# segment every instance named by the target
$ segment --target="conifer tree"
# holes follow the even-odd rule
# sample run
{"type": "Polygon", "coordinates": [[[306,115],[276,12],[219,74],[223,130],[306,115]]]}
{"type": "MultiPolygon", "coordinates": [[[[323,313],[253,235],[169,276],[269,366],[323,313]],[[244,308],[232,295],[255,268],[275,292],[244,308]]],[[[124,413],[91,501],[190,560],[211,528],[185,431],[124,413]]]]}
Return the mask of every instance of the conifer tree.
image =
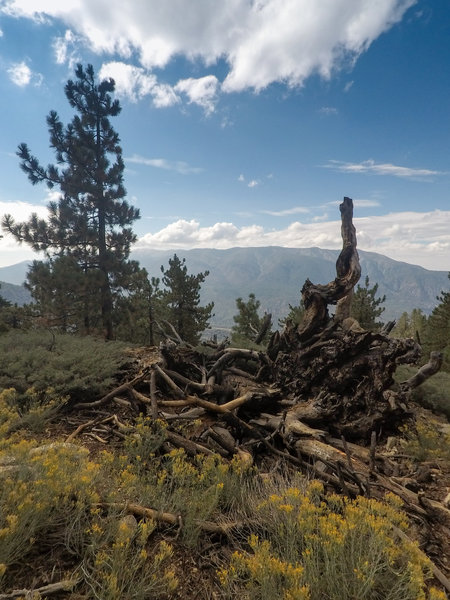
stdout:
{"type": "Polygon", "coordinates": [[[427,318],[421,309],[416,309],[411,310],[411,313],[403,312],[397,321],[397,322],[391,333],[392,337],[403,338],[413,338],[420,344],[422,343],[422,339],[427,325],[427,318]]]}
{"type": "Polygon", "coordinates": [[[85,275],[75,259],[71,256],[53,257],[46,261],[33,261],[27,274],[27,280],[24,285],[30,292],[35,302],[33,306],[40,319],[40,324],[57,329],[64,333],[79,331],[83,329],[83,315],[87,313],[92,315],[95,311],[95,307],[86,306],[89,302],[87,280],[89,273],[85,275]]]}
{"type": "Polygon", "coordinates": [[[446,292],[443,291],[436,299],[440,302],[434,309],[428,319],[426,330],[424,335],[425,339],[424,345],[426,354],[432,351],[442,351],[444,354],[443,370],[450,371],[450,291],[446,292]]]}
{"type": "Polygon", "coordinates": [[[289,322],[298,325],[302,322],[305,311],[303,300],[301,299],[298,305],[291,305],[289,302],[289,312],[285,318],[279,320],[279,326],[283,327],[289,322]]]}
{"type": "MultiPolygon", "coordinates": [[[[235,324],[232,328],[232,336],[231,340],[233,344],[240,345],[246,345],[250,342],[255,342],[258,338],[267,316],[260,317],[258,312],[260,307],[260,301],[256,297],[254,293],[250,293],[246,303],[241,297],[236,299],[236,305],[239,313],[233,317],[235,324]]],[[[266,330],[260,343],[267,343],[271,335],[271,322],[266,330]]]]}
{"type": "MultiPolygon", "coordinates": [[[[65,128],[57,113],[52,110],[47,118],[51,149],[55,151],[56,163],[43,167],[25,143],[20,144],[17,153],[21,160],[21,166],[32,184],[44,183],[51,189],[55,187],[60,191],[59,200],[48,203],[49,215],[47,220],[41,219],[34,213],[27,222],[15,223],[10,214],[3,217],[3,227],[19,241],[24,241],[37,251],[42,251],[48,256],[71,256],[86,277],[86,286],[92,295],[99,291],[97,303],[106,339],[113,338],[112,318],[114,293],[126,286],[127,278],[136,268],[136,264],[128,261],[131,243],[136,239],[130,226],[139,216],[139,212],[124,200],[123,174],[124,166],[118,135],[110,124],[110,118],[118,115],[121,109],[118,101],[111,98],[115,88],[114,80],[109,79],[96,83],[92,64],[85,69],[79,64],[75,71],[76,79],[67,81],[65,93],[70,105],[77,113],[65,128]]],[[[84,328],[88,332],[91,326],[92,314],[84,312],[84,328]]]]}
{"type": "Polygon", "coordinates": [[[366,275],[364,288],[358,285],[353,295],[351,304],[350,315],[357,320],[362,328],[369,330],[375,330],[380,328],[381,324],[378,319],[385,309],[381,305],[386,301],[386,296],[376,297],[378,290],[377,282],[373,287],[369,287],[369,277],[366,275]]]}
{"type": "Polygon", "coordinates": [[[150,277],[144,268],[133,275],[129,288],[129,294],[120,298],[117,303],[116,318],[116,331],[118,339],[146,345],[154,346],[161,340],[160,331],[156,325],[168,317],[163,300],[163,292],[160,287],[160,278],[150,277]]]}
{"type": "Polygon", "coordinates": [[[209,321],[211,317],[214,303],[210,303],[205,306],[200,306],[200,293],[201,285],[209,274],[209,271],[193,275],[188,273],[185,259],[180,260],[175,253],[173,258],[169,260],[169,268],[165,270],[163,266],[160,267],[163,274],[162,282],[165,287],[162,297],[163,302],[167,309],[167,319],[175,328],[181,339],[194,345],[199,343],[202,332],[209,327],[209,321]]]}

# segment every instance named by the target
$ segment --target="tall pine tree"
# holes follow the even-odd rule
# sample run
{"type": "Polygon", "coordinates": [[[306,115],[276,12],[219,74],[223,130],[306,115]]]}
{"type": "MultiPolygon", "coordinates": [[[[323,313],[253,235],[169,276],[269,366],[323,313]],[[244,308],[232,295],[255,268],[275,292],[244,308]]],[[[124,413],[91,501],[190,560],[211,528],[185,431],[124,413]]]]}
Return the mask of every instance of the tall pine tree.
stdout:
{"type": "MultiPolygon", "coordinates": [[[[59,188],[61,194],[58,200],[48,203],[49,215],[48,220],[40,219],[34,213],[27,222],[15,223],[9,214],[3,218],[3,227],[21,242],[25,242],[37,251],[42,251],[48,256],[69,256],[74,259],[86,278],[86,295],[91,297],[96,294],[105,337],[110,340],[113,336],[113,295],[126,286],[128,276],[136,269],[136,264],[128,261],[131,243],[135,240],[131,225],[139,216],[139,211],[124,200],[126,194],[123,184],[124,163],[118,135],[110,124],[110,118],[118,115],[121,109],[118,101],[111,98],[116,85],[112,79],[96,82],[92,65],[85,69],[79,64],[75,70],[76,80],[69,80],[65,87],[65,94],[71,106],[77,113],[65,128],[55,111],[51,111],[47,119],[51,148],[55,151],[56,163],[43,167],[25,144],[20,144],[18,151],[22,168],[33,185],[44,182],[49,188],[59,188]]],[[[84,329],[88,333],[92,324],[91,303],[84,303],[84,329]]],[[[33,276],[39,275],[35,265],[33,276]]]]}

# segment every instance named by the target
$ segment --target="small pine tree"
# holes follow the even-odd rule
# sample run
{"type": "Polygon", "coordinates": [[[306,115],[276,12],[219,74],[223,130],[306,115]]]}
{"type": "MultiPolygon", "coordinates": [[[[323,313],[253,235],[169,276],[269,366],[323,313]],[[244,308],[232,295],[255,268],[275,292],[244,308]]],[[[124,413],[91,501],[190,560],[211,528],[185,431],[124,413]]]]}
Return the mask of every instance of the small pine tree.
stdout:
{"type": "Polygon", "coordinates": [[[382,305],[386,299],[386,295],[376,298],[378,290],[377,282],[373,287],[369,287],[369,277],[366,275],[364,288],[358,285],[353,295],[350,312],[350,316],[356,319],[362,328],[368,330],[376,330],[380,328],[381,324],[378,319],[385,309],[382,305]]]}
{"type": "MultiPolygon", "coordinates": [[[[260,301],[256,297],[254,293],[250,293],[246,303],[241,297],[236,299],[236,305],[239,313],[233,317],[235,324],[232,328],[232,333],[231,342],[235,345],[247,345],[253,343],[257,340],[262,328],[266,323],[267,315],[260,317],[258,313],[260,306],[260,301]]],[[[267,344],[272,333],[270,323],[259,344],[267,344]]]]}
{"type": "Polygon", "coordinates": [[[397,322],[391,333],[391,337],[404,338],[413,338],[420,344],[422,341],[423,335],[425,331],[427,323],[427,318],[421,309],[413,309],[412,313],[403,312],[397,321],[397,322]]]}
{"type": "Polygon", "coordinates": [[[446,292],[443,291],[437,298],[439,303],[432,312],[427,322],[426,330],[424,334],[424,349],[427,354],[432,351],[442,351],[444,354],[443,370],[450,371],[450,291],[446,292]]]}
{"type": "Polygon", "coordinates": [[[150,277],[145,269],[141,269],[134,275],[130,285],[130,291],[129,295],[118,298],[115,314],[117,320],[115,328],[118,339],[135,343],[153,346],[157,344],[161,338],[157,323],[167,318],[163,301],[163,293],[160,287],[160,278],[150,277]]]}
{"type": "Polygon", "coordinates": [[[294,306],[289,303],[289,312],[284,319],[279,319],[279,327],[283,327],[289,322],[290,322],[296,325],[299,325],[303,319],[305,308],[302,300],[301,299],[299,305],[294,306]]]}
{"type": "Polygon", "coordinates": [[[169,260],[169,268],[165,270],[161,265],[161,272],[163,273],[162,282],[165,287],[162,294],[162,301],[167,310],[167,319],[175,328],[181,339],[193,345],[199,344],[202,332],[209,327],[209,320],[215,303],[210,303],[205,306],[200,306],[200,288],[209,274],[209,270],[196,275],[188,274],[184,257],[181,261],[175,253],[173,258],[169,260]]]}

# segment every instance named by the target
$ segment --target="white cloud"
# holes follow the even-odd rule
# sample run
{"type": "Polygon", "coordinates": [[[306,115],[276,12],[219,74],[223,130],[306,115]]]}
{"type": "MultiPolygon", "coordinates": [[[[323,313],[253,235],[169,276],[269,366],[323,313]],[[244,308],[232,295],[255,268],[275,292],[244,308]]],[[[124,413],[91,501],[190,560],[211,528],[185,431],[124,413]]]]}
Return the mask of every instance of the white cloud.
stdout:
{"type": "MultiPolygon", "coordinates": [[[[263,246],[304,247],[341,248],[340,221],[331,221],[304,223],[297,221],[282,229],[268,230],[258,225],[239,227],[231,223],[218,223],[212,226],[204,227],[196,220],[178,220],[156,233],[149,233],[141,237],[136,244],[136,248],[170,249],[183,248],[228,248],[236,246],[263,246]]],[[[435,210],[427,213],[409,212],[387,214],[382,216],[357,218],[353,221],[357,230],[358,247],[363,250],[377,252],[398,260],[437,270],[450,270],[450,211],[435,210]]]]}
{"type": "MultiPolygon", "coordinates": [[[[372,199],[353,199],[353,204],[355,208],[369,208],[376,207],[380,206],[380,202],[376,200],[372,199]]],[[[342,202],[338,201],[333,201],[328,203],[327,204],[327,205],[334,206],[338,206],[342,202]]]]}
{"type": "Polygon", "coordinates": [[[145,69],[121,62],[114,61],[103,64],[99,72],[99,79],[104,79],[113,78],[115,82],[115,90],[118,96],[126,97],[133,102],[150,94],[157,83],[157,79],[155,75],[147,73],[145,69]]]}
{"type": "Polygon", "coordinates": [[[12,65],[7,71],[11,81],[16,85],[20,87],[24,87],[28,85],[31,80],[32,74],[31,70],[25,62],[20,62],[12,65]]]}
{"type": "Polygon", "coordinates": [[[242,174],[240,174],[238,178],[238,181],[243,182],[245,181],[244,175],[242,174]]]}
{"type": "Polygon", "coordinates": [[[297,207],[299,206],[279,211],[272,211],[268,210],[260,211],[266,214],[268,214],[272,216],[280,216],[278,217],[286,216],[303,213],[307,213],[310,212],[308,208],[302,207],[297,207]]]}
{"type": "Polygon", "coordinates": [[[330,169],[347,173],[386,175],[403,178],[428,179],[434,176],[447,174],[445,172],[427,169],[405,167],[388,163],[376,163],[374,160],[370,159],[359,163],[353,163],[335,160],[330,160],[328,164],[323,166],[330,169]]]}
{"type": "Polygon", "coordinates": [[[328,116],[336,115],[339,113],[338,112],[337,108],[333,107],[321,107],[318,112],[323,115],[328,116]]]}
{"type": "Polygon", "coordinates": [[[7,70],[10,80],[16,85],[20,87],[25,87],[31,84],[37,87],[41,85],[43,80],[42,75],[38,73],[34,73],[26,63],[23,61],[21,62],[12,64],[7,70]]]}
{"type": "Polygon", "coordinates": [[[83,41],[68,28],[63,36],[56,37],[53,41],[52,46],[57,64],[67,64],[70,69],[72,70],[77,62],[82,62],[78,51],[78,47],[81,43],[83,41]]]}
{"type": "Polygon", "coordinates": [[[347,82],[344,87],[344,92],[348,92],[353,86],[354,85],[354,81],[352,79],[351,81],[347,82]]]}
{"type": "Polygon", "coordinates": [[[252,179],[254,180],[249,181],[249,183],[247,184],[249,188],[253,188],[259,185],[259,180],[252,179]]]}
{"type": "Polygon", "coordinates": [[[142,164],[143,165],[161,169],[175,171],[181,174],[195,174],[203,172],[203,169],[199,167],[193,167],[183,161],[172,161],[162,158],[146,158],[135,154],[135,155],[124,159],[126,163],[142,164]]]}
{"type": "Polygon", "coordinates": [[[125,60],[136,54],[143,68],[165,67],[173,57],[181,55],[207,66],[223,59],[228,64],[228,70],[224,82],[224,88],[228,93],[251,88],[258,91],[274,82],[281,82],[291,86],[301,86],[310,75],[317,73],[326,79],[345,64],[351,64],[384,32],[401,20],[406,11],[417,0],[332,0],[316,2],[309,0],[263,0],[258,2],[246,0],[200,0],[193,11],[191,3],[181,0],[166,2],[159,0],[138,0],[124,4],[123,0],[65,0],[57,3],[53,0],[6,0],[0,10],[10,15],[27,17],[36,20],[59,18],[72,30],[84,38],[94,52],[116,54],[125,60]]]}
{"type": "Polygon", "coordinates": [[[217,99],[217,95],[219,83],[217,78],[213,75],[209,75],[204,77],[195,79],[191,78],[180,80],[175,87],[175,91],[185,93],[189,99],[189,103],[194,103],[200,106],[209,114],[213,112],[215,107],[215,103],[217,99]]]}
{"type": "Polygon", "coordinates": [[[380,206],[380,202],[376,201],[377,200],[365,199],[355,199],[353,202],[355,208],[365,208],[376,207],[380,206]]]}
{"type": "Polygon", "coordinates": [[[167,84],[156,84],[152,90],[153,102],[154,106],[158,108],[164,108],[172,106],[180,102],[180,99],[175,92],[171,86],[167,84]]]}
{"type": "MultiPolygon", "coordinates": [[[[14,239],[12,235],[2,232],[3,237],[0,240],[0,266],[5,266],[17,263],[26,260],[30,260],[42,258],[41,256],[34,252],[25,244],[21,245],[14,239]]],[[[40,205],[35,205],[25,202],[12,202],[0,201],[0,215],[11,214],[15,221],[19,222],[27,220],[33,212],[41,218],[47,218],[48,214],[47,207],[40,205]]]]}
{"type": "Polygon", "coordinates": [[[119,97],[124,97],[132,102],[136,102],[147,96],[151,97],[155,107],[160,108],[166,108],[174,105],[180,103],[180,98],[173,87],[164,83],[159,83],[156,75],[146,69],[118,61],[113,61],[103,64],[99,72],[99,79],[113,78],[116,85],[115,91],[119,97]]]}

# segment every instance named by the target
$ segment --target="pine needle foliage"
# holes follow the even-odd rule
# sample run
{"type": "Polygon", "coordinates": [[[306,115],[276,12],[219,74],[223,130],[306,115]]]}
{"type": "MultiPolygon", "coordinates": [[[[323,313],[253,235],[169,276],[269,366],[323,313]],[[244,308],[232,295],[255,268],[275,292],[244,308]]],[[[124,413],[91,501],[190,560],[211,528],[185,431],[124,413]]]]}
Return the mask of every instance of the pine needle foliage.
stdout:
{"type": "MultiPolygon", "coordinates": [[[[33,185],[44,183],[50,189],[57,188],[60,192],[59,199],[48,204],[49,216],[46,220],[33,213],[27,222],[16,223],[11,215],[4,215],[2,226],[20,242],[26,242],[33,250],[44,252],[48,258],[70,256],[76,263],[85,279],[84,294],[96,296],[96,307],[101,316],[104,335],[108,340],[113,338],[112,317],[114,292],[120,290],[126,283],[127,276],[135,269],[136,264],[128,260],[131,245],[136,239],[130,225],[139,217],[139,211],[126,202],[123,181],[124,164],[118,135],[110,124],[110,118],[119,115],[121,108],[118,101],[111,98],[116,86],[113,79],[96,82],[92,65],[78,65],[75,71],[76,80],[69,80],[65,87],[65,94],[70,105],[77,113],[65,128],[55,110],[50,112],[47,119],[51,147],[55,153],[56,163],[44,167],[24,143],[19,144],[17,153],[21,161],[21,167],[33,185]]],[[[91,307],[84,304],[84,328],[89,333],[92,318],[91,307]]],[[[71,289],[71,277],[65,277],[62,289],[71,289]]],[[[40,275],[36,264],[31,268],[34,276],[40,275]]],[[[79,296],[79,285],[76,281],[75,286],[79,296]]]]}
{"type": "Polygon", "coordinates": [[[425,334],[424,347],[427,354],[432,351],[442,351],[444,356],[443,369],[449,373],[450,369],[450,291],[443,291],[437,299],[439,303],[432,312],[427,322],[427,326],[425,334]]]}
{"type": "Polygon", "coordinates": [[[17,329],[0,336],[0,354],[2,358],[0,368],[0,389],[15,388],[20,402],[26,402],[26,398],[30,396],[29,390],[32,389],[35,395],[44,394],[50,389],[54,392],[75,401],[88,401],[99,397],[111,389],[124,363],[124,352],[126,344],[118,342],[111,342],[106,345],[104,341],[89,337],[81,337],[59,334],[46,330],[33,330],[26,332],[17,329]]]}
{"type": "Polygon", "coordinates": [[[357,320],[362,328],[369,330],[376,330],[380,328],[382,324],[378,320],[385,309],[382,305],[386,301],[386,296],[377,297],[378,289],[378,284],[376,283],[370,288],[369,278],[367,275],[363,286],[358,285],[352,298],[351,308],[350,312],[351,316],[357,320]]]}
{"type": "Polygon", "coordinates": [[[200,306],[200,289],[210,271],[201,272],[195,275],[188,273],[185,259],[180,259],[175,253],[173,258],[169,259],[169,267],[166,269],[161,265],[162,283],[165,288],[162,295],[162,301],[166,311],[167,319],[175,328],[181,339],[193,345],[200,343],[201,333],[209,327],[209,320],[215,303],[210,303],[205,306],[200,306]]]}
{"type": "MultiPolygon", "coordinates": [[[[260,333],[266,321],[271,316],[266,314],[260,317],[259,312],[261,304],[254,294],[250,292],[247,303],[240,297],[236,299],[236,305],[238,312],[233,318],[235,324],[232,328],[232,344],[237,346],[250,347],[254,347],[254,342],[260,337],[260,333]]],[[[259,343],[264,346],[269,340],[272,333],[271,328],[271,320],[259,343]]]]}

